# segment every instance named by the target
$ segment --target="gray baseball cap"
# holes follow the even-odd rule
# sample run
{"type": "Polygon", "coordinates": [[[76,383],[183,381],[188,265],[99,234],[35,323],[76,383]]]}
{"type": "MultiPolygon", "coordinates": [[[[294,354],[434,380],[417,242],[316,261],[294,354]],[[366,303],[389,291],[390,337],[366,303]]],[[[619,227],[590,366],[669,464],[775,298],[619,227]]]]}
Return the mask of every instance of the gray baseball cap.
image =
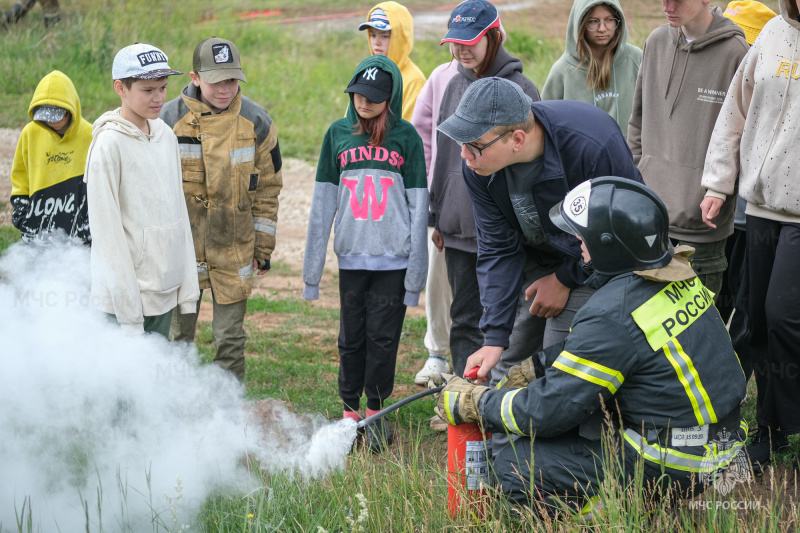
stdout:
{"type": "Polygon", "coordinates": [[[531,98],[526,95],[518,85],[505,79],[494,77],[490,77],[477,80],[470,85],[464,94],[454,114],[444,121],[437,129],[457,142],[467,143],[475,141],[496,126],[503,126],[521,123],[527,119],[531,111],[531,98]]]}
{"type": "Polygon", "coordinates": [[[115,56],[112,67],[112,79],[116,80],[129,78],[144,79],[156,79],[168,76],[184,74],[179,71],[171,69],[167,63],[168,58],[164,52],[152,45],[141,43],[135,43],[120,50],[115,56]]]}
{"type": "Polygon", "coordinates": [[[47,122],[58,122],[63,119],[68,111],[65,109],[57,106],[49,105],[41,105],[36,107],[33,117],[33,120],[47,122]]]}
{"type": "Polygon", "coordinates": [[[215,36],[201,41],[196,47],[193,54],[193,70],[205,82],[213,84],[230,79],[237,79],[246,83],[246,78],[241,67],[239,52],[235,44],[230,41],[215,36]]]}

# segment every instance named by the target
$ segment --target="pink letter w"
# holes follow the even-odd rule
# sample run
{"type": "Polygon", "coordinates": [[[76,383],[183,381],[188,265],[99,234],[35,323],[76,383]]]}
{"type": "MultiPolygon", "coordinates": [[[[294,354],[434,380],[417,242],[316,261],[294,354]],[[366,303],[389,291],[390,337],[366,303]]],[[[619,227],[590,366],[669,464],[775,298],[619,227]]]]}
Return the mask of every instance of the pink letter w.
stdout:
{"type": "Polygon", "coordinates": [[[383,195],[379,204],[375,187],[372,175],[366,175],[363,191],[363,198],[360,203],[356,193],[357,179],[342,178],[344,183],[350,191],[350,206],[356,220],[368,220],[368,210],[371,206],[372,220],[377,221],[381,221],[386,209],[389,194],[387,189],[393,184],[394,180],[392,177],[379,177],[383,195]]]}

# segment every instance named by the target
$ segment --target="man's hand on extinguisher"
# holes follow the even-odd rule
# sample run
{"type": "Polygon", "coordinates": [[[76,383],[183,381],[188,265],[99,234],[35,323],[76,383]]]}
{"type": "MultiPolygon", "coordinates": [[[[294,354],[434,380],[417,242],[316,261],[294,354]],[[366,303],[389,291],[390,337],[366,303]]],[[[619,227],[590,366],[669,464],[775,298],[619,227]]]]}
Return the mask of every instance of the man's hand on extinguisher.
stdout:
{"type": "Polygon", "coordinates": [[[482,395],[490,389],[488,387],[475,385],[464,379],[451,374],[442,373],[442,377],[447,384],[438,396],[436,412],[447,424],[457,425],[479,421],[481,417],[478,408],[478,403],[482,395]]]}
{"type": "Polygon", "coordinates": [[[465,367],[465,374],[471,371],[475,368],[479,368],[475,381],[479,384],[490,380],[489,374],[492,369],[500,360],[505,347],[499,346],[484,346],[468,357],[465,367]]]}

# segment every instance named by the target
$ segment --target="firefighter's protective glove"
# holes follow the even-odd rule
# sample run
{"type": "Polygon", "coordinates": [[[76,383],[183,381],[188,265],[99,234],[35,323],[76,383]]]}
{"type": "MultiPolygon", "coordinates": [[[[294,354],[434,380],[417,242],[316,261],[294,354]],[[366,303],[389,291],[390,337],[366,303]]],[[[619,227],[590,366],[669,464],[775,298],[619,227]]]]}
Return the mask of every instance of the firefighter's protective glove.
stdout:
{"type": "Polygon", "coordinates": [[[475,385],[464,379],[451,374],[442,373],[442,377],[446,383],[445,387],[438,396],[436,412],[445,422],[451,425],[457,425],[479,421],[478,403],[482,395],[489,390],[489,387],[475,385]]]}
{"type": "Polygon", "coordinates": [[[510,368],[506,376],[504,376],[496,386],[497,389],[521,388],[525,388],[528,384],[536,379],[536,373],[532,357],[523,361],[520,365],[516,365],[510,368]]]}

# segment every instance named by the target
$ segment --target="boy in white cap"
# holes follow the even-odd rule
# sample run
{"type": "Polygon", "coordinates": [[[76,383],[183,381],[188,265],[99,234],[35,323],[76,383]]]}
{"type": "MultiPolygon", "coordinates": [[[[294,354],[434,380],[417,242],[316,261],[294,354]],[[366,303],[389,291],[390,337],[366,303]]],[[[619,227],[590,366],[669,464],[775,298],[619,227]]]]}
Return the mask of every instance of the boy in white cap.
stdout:
{"type": "Polygon", "coordinates": [[[406,7],[393,1],[379,3],[371,9],[367,16],[367,21],[360,24],[358,29],[361,31],[368,30],[368,38],[371,54],[376,55],[383,55],[389,58],[400,68],[403,84],[403,95],[402,118],[407,121],[411,121],[416,100],[426,80],[421,70],[411,61],[410,56],[414,44],[413,37],[414,33],[413,18],[406,7]]]}
{"type": "MultiPolygon", "coordinates": [[[[184,88],[181,95],[165,105],[160,117],[171,127],[178,138],[183,176],[183,190],[193,230],[196,265],[201,290],[211,289],[213,304],[212,328],[216,349],[214,362],[243,381],[245,374],[245,350],[246,335],[243,325],[247,301],[252,289],[254,271],[263,276],[270,268],[271,253],[274,249],[279,195],[282,186],[281,157],[275,124],[265,109],[242,94],[239,83],[247,81],[242,69],[238,50],[234,43],[221,38],[213,37],[202,40],[193,53],[192,82],[184,88]]],[[[174,314],[170,331],[171,340],[194,341],[200,301],[190,313],[174,314]]]]}
{"type": "Polygon", "coordinates": [[[163,52],[151,45],[136,43],[120,50],[114,60],[112,70],[115,92],[121,97],[121,107],[103,114],[93,125],[93,140],[89,150],[84,179],[88,185],[89,217],[93,240],[91,255],[93,305],[112,315],[124,330],[134,333],[155,332],[167,337],[173,308],[177,306],[184,312],[193,311],[199,296],[190,225],[181,187],[180,162],[177,138],[158,116],[165,101],[168,76],[183,74],[171,69],[163,52]]]}
{"type": "Polygon", "coordinates": [[[60,71],[52,71],[39,82],[29,107],[29,115],[32,120],[22,131],[17,145],[11,172],[12,191],[10,200],[13,207],[12,224],[20,231],[22,241],[48,240],[54,231],[61,231],[86,243],[91,242],[86,203],[86,185],[83,180],[87,152],[92,139],[92,126],[82,116],[79,96],[70,78],[60,71]]]}

